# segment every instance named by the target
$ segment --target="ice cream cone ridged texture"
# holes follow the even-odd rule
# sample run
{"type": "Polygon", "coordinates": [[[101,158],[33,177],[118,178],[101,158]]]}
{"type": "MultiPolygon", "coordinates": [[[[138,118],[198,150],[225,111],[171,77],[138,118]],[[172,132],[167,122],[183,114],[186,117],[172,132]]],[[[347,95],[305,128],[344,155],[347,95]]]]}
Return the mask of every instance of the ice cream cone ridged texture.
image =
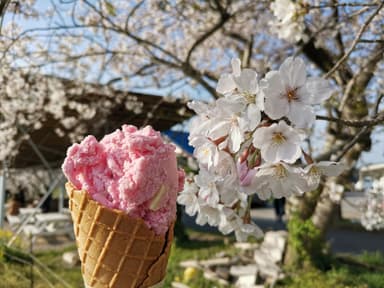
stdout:
{"type": "Polygon", "coordinates": [[[81,143],[72,145],[68,150],[63,166],[63,172],[76,189],[86,191],[92,199],[107,207],[120,210],[132,217],[141,219],[158,235],[164,235],[176,217],[176,203],[177,193],[183,189],[184,172],[177,168],[175,148],[172,144],[164,143],[159,132],[153,130],[150,126],[140,129],[130,125],[124,125],[122,129],[105,136],[99,143],[94,136],[87,136],[81,143]]]}
{"type": "Polygon", "coordinates": [[[82,263],[82,273],[87,288],[133,288],[152,287],[162,281],[165,277],[167,264],[173,238],[173,223],[165,235],[157,235],[140,219],[131,217],[122,211],[106,207],[91,199],[85,191],[78,190],[70,183],[66,183],[66,189],[70,199],[69,207],[71,211],[79,255],[82,263]]]}

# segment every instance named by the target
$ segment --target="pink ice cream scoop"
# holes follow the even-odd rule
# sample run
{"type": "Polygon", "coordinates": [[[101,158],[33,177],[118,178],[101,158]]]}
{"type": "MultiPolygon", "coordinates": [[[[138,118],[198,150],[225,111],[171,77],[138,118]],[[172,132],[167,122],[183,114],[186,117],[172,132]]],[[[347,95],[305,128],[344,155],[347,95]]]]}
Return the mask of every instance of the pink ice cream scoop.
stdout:
{"type": "Polygon", "coordinates": [[[105,136],[99,143],[94,136],[88,136],[79,144],[74,144],[68,149],[66,158],[62,167],[64,174],[77,189],[87,191],[93,199],[108,207],[125,211],[129,216],[142,218],[148,226],[158,235],[165,234],[169,227],[176,217],[176,200],[178,192],[183,189],[184,177],[184,171],[177,168],[175,146],[163,142],[160,133],[148,126],[140,130],[131,125],[124,125],[122,129],[105,136]]]}

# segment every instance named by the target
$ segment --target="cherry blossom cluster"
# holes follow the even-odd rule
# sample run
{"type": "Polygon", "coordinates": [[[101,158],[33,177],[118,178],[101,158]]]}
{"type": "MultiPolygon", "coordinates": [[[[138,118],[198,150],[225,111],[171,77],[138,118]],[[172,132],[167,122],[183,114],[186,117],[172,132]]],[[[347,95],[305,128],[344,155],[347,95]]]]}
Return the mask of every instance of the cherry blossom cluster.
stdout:
{"type": "Polygon", "coordinates": [[[361,222],[364,227],[368,230],[377,230],[384,229],[384,177],[381,177],[379,180],[375,179],[372,184],[372,187],[366,191],[365,190],[366,196],[366,201],[363,209],[363,213],[361,218],[361,222]]]}
{"type": "Polygon", "coordinates": [[[257,237],[262,234],[261,230],[252,222],[249,209],[252,196],[256,194],[261,200],[299,195],[317,188],[322,175],[329,176],[338,176],[344,168],[337,162],[323,162],[315,163],[302,147],[303,142],[308,135],[309,129],[315,121],[314,106],[331,96],[332,90],[326,81],[320,78],[307,77],[305,63],[301,58],[286,58],[279,70],[268,72],[260,82],[256,72],[250,69],[241,69],[240,59],[232,59],[232,73],[222,75],[218,82],[216,91],[224,96],[210,104],[194,101],[188,104],[197,114],[190,128],[190,144],[195,148],[194,154],[199,164],[199,171],[193,180],[188,180],[183,191],[178,198],[178,202],[186,206],[186,213],[192,216],[197,214],[196,222],[201,225],[208,224],[217,227],[224,234],[235,232],[237,240],[244,241],[251,235],[257,237]]]}
{"type": "MultiPolygon", "coordinates": [[[[11,194],[16,194],[23,190],[26,202],[31,202],[39,196],[38,193],[43,193],[52,183],[49,172],[47,169],[36,167],[32,168],[18,169],[9,169],[6,177],[7,177],[6,181],[7,189],[11,194]]],[[[51,176],[55,178],[59,176],[61,171],[59,169],[51,170],[52,175],[51,176]]]]}
{"type": "MultiPolygon", "coordinates": [[[[0,161],[11,158],[17,155],[20,143],[28,138],[31,132],[41,129],[48,119],[54,119],[57,124],[54,128],[55,133],[60,137],[67,136],[74,142],[83,138],[87,130],[87,121],[97,118],[106,119],[111,110],[116,104],[124,103],[126,110],[137,114],[142,113],[143,103],[135,96],[117,92],[109,87],[80,83],[73,81],[69,85],[60,78],[50,77],[33,72],[27,73],[21,70],[12,69],[8,67],[1,67],[0,72],[0,152],[0,161]],[[88,103],[84,103],[83,94],[100,95],[88,103]]],[[[94,125],[102,125],[103,120],[94,125]]]]}
{"type": "Polygon", "coordinates": [[[274,33],[276,33],[280,39],[283,39],[293,43],[297,42],[303,38],[305,29],[304,20],[305,10],[302,9],[299,4],[290,0],[276,0],[272,2],[270,7],[275,17],[275,18],[271,23],[272,28],[274,33]]]}

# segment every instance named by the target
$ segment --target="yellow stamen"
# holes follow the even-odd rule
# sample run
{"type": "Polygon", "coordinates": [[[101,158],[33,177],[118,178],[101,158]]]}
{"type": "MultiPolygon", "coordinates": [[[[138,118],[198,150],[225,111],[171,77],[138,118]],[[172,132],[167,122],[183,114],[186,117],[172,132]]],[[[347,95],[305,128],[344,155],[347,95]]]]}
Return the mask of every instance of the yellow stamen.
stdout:
{"type": "Polygon", "coordinates": [[[321,171],[318,167],[314,166],[313,165],[310,169],[308,174],[312,177],[320,177],[322,175],[321,171]]]}
{"type": "Polygon", "coordinates": [[[249,104],[255,103],[256,99],[256,95],[254,94],[252,94],[250,93],[246,91],[242,93],[243,96],[249,104]]]}
{"type": "Polygon", "coordinates": [[[299,99],[296,92],[297,92],[297,89],[296,88],[294,89],[291,88],[286,91],[286,97],[288,98],[288,102],[297,101],[299,99]]]}
{"type": "Polygon", "coordinates": [[[275,176],[277,176],[279,178],[286,178],[287,176],[287,171],[283,165],[279,164],[275,166],[275,176]]]}
{"type": "Polygon", "coordinates": [[[274,134],[273,132],[272,140],[275,144],[280,145],[286,141],[286,139],[284,135],[280,132],[275,132],[274,134]]]}

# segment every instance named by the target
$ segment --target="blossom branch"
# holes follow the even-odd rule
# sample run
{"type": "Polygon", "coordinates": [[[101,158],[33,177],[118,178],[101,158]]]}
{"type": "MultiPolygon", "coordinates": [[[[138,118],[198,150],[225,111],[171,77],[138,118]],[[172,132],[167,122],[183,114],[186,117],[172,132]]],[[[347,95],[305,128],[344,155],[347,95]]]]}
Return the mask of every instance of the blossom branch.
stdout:
{"type": "Polygon", "coordinates": [[[1,29],[3,22],[4,17],[3,17],[10,2],[10,0],[1,0],[0,3],[0,19],[1,17],[0,24],[0,32],[1,30],[1,29]]]}
{"type": "Polygon", "coordinates": [[[347,145],[343,147],[343,149],[339,154],[334,161],[340,161],[347,153],[359,140],[368,130],[370,126],[366,126],[359,130],[359,131],[347,144],[347,145]]]}
{"type": "Polygon", "coordinates": [[[306,8],[311,9],[319,9],[328,8],[347,7],[373,7],[379,5],[377,0],[376,2],[366,3],[357,2],[343,3],[324,4],[320,5],[312,5],[306,8]]]}
{"type": "Polygon", "coordinates": [[[375,17],[380,11],[383,7],[384,6],[384,2],[382,2],[377,8],[370,16],[361,27],[351,45],[349,49],[337,62],[328,72],[325,76],[325,78],[327,78],[337,70],[351,54],[355,48],[362,36],[366,29],[375,17]]]}
{"type": "Polygon", "coordinates": [[[384,43],[384,39],[360,39],[359,42],[362,43],[384,43]]]}
{"type": "Polygon", "coordinates": [[[190,59],[192,55],[192,54],[199,45],[200,45],[207,39],[217,31],[222,28],[222,27],[231,17],[232,16],[225,11],[222,11],[221,14],[220,21],[217,23],[210,29],[194,42],[194,43],[188,52],[185,62],[188,63],[190,63],[190,59]]]}
{"type": "Polygon", "coordinates": [[[338,123],[346,126],[355,127],[363,127],[368,126],[368,127],[376,125],[382,122],[384,122],[384,112],[381,112],[375,117],[371,119],[363,120],[350,120],[338,118],[336,118],[320,115],[316,115],[316,119],[319,120],[324,120],[326,121],[338,123]]]}
{"type": "MultiPolygon", "coordinates": [[[[369,130],[370,126],[366,126],[359,130],[359,131],[343,148],[342,150],[336,158],[335,162],[336,161],[340,161],[346,154],[359,140],[365,133],[369,130]]],[[[380,106],[381,101],[384,97],[384,94],[381,94],[376,101],[374,110],[376,117],[374,118],[379,118],[379,116],[382,120],[383,122],[384,117],[384,113],[378,114],[379,104],[380,106]]]]}

